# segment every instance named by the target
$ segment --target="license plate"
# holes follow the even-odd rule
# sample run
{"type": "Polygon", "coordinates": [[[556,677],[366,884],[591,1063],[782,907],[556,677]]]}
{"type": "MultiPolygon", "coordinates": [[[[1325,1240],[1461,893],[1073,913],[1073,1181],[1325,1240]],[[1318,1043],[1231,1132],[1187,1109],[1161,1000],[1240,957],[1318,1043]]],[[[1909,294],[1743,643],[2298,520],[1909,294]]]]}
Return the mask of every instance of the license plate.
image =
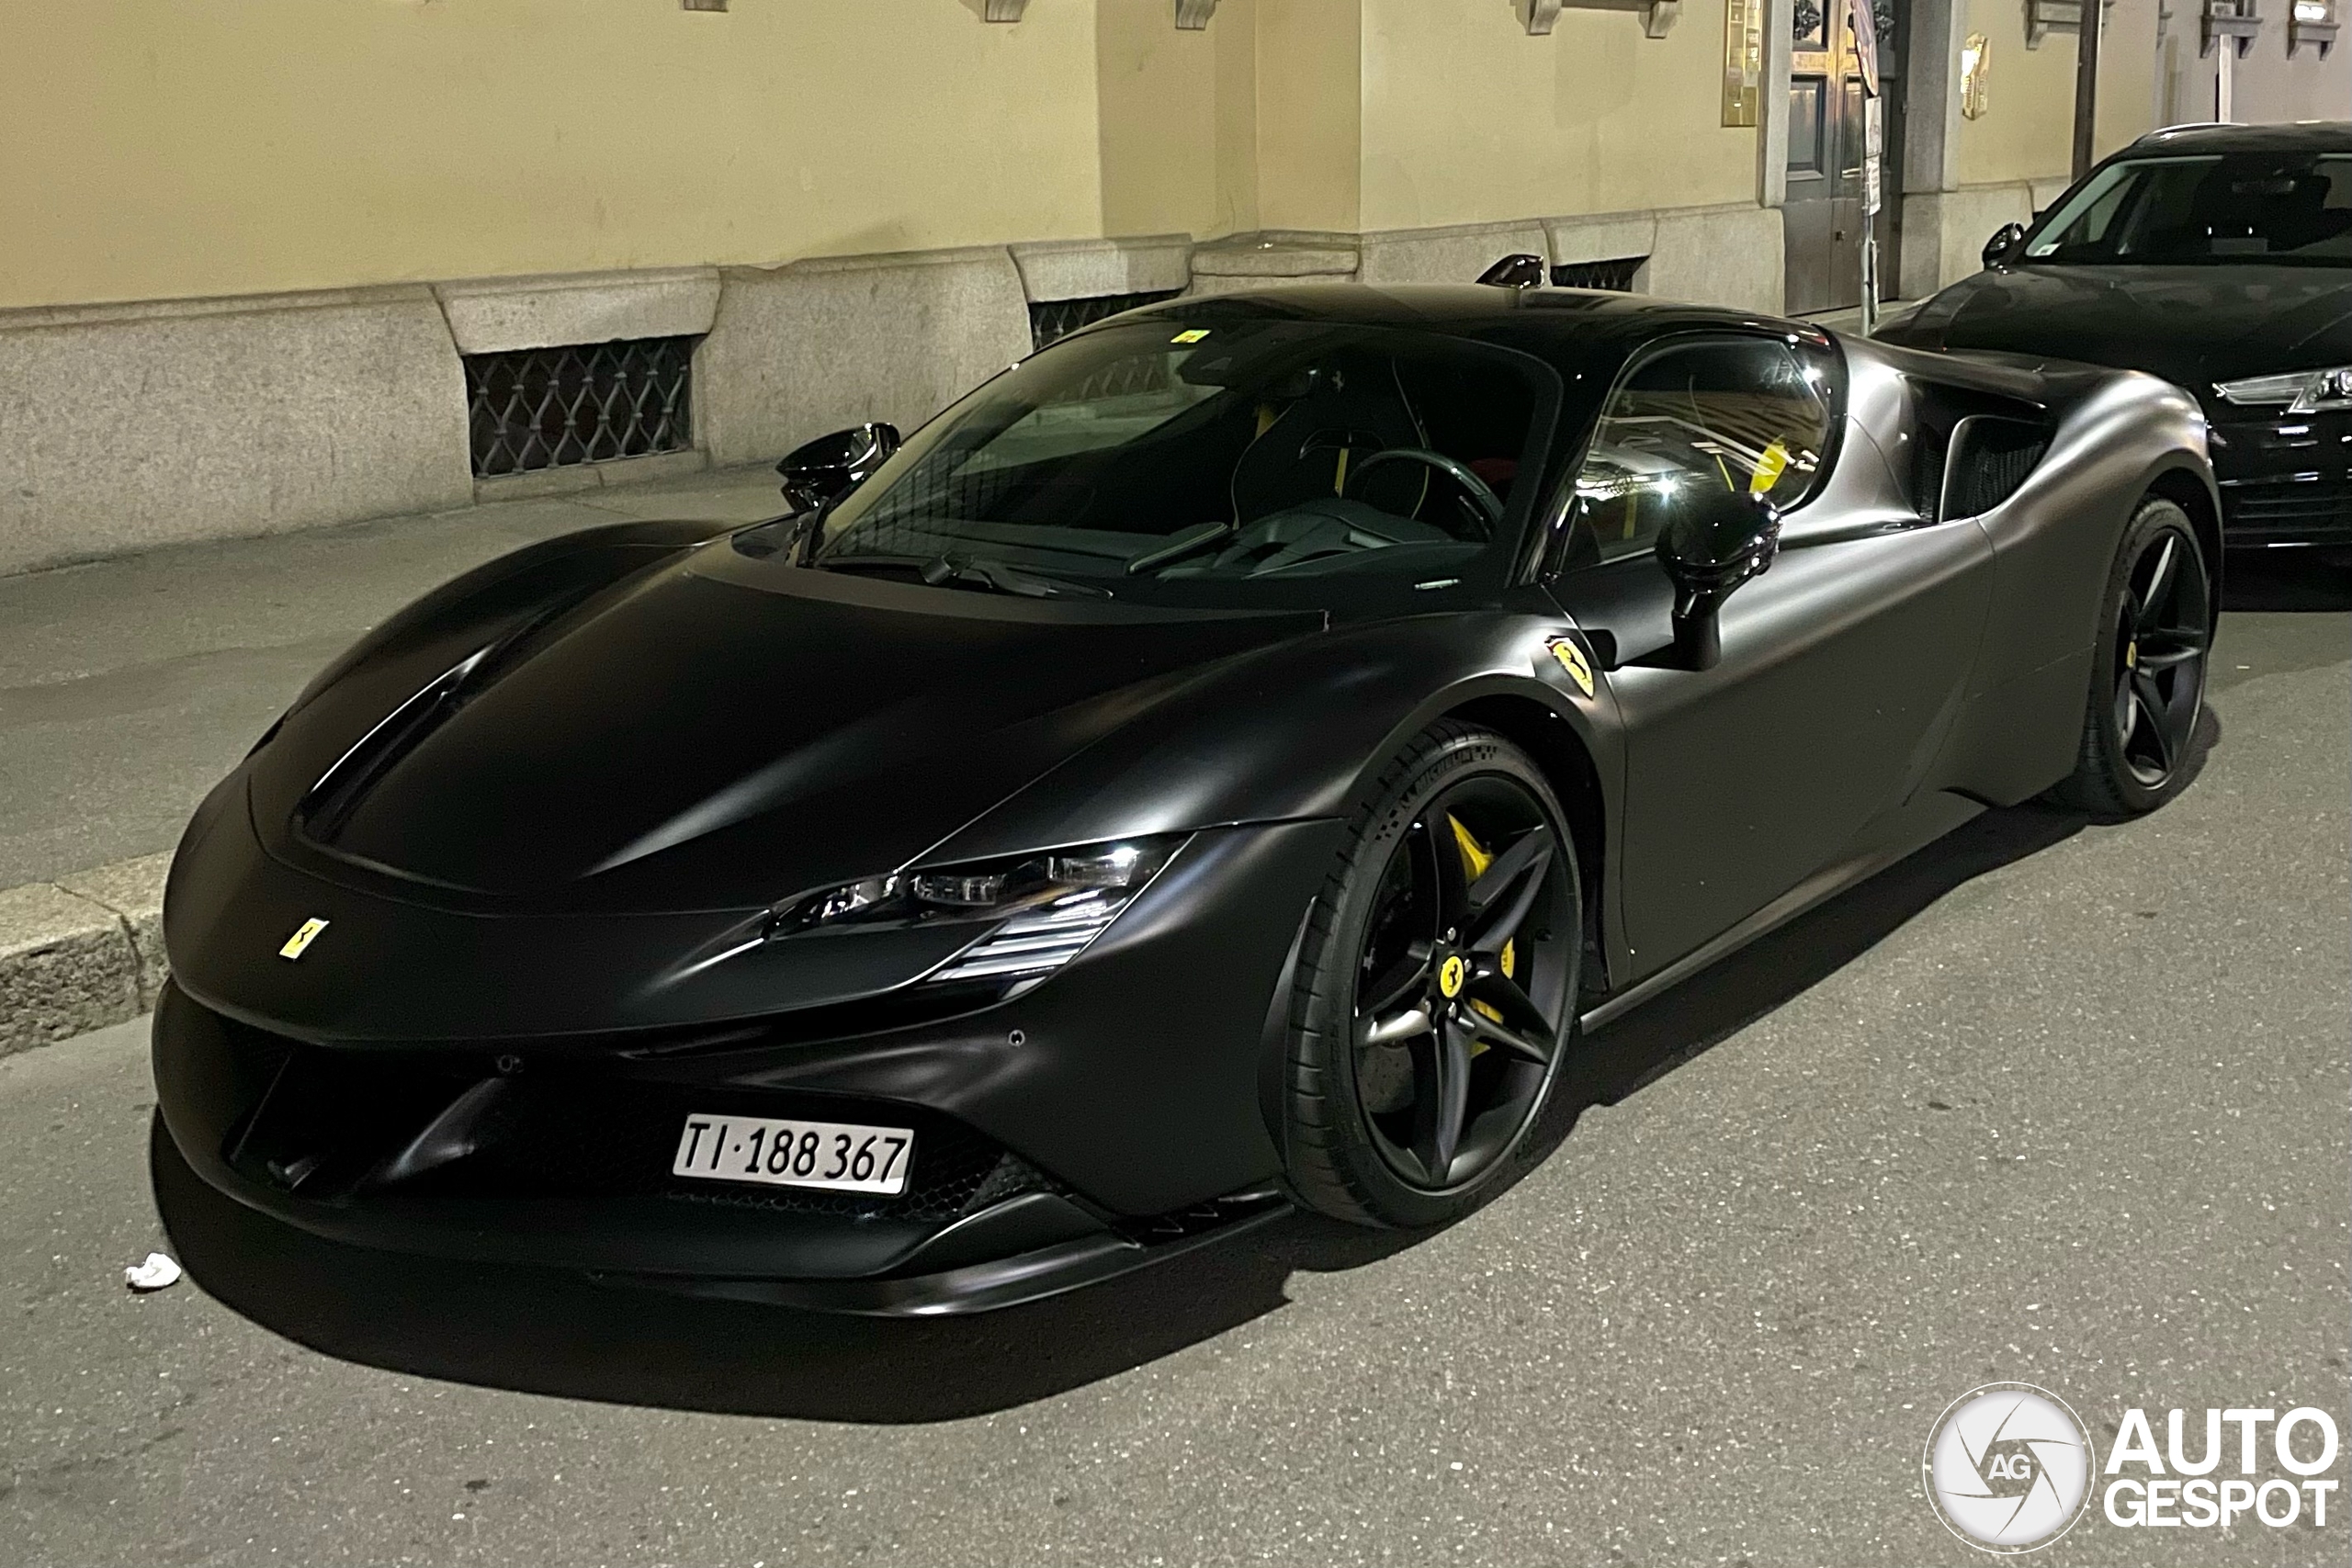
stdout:
{"type": "Polygon", "coordinates": [[[912,1157],[913,1134],[910,1129],[715,1114],[688,1114],[673,1165],[673,1175],[697,1179],[809,1188],[896,1196],[905,1191],[912,1157]]]}

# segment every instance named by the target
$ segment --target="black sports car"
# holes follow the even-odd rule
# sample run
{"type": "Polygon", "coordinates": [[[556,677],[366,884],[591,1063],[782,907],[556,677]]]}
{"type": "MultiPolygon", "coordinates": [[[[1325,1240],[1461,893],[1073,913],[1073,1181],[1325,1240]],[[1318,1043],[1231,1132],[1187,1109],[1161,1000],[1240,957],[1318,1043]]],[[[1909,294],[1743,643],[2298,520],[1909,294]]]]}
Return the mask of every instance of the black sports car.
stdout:
{"type": "Polygon", "coordinates": [[[1890,350],[1792,323],[1609,294],[1469,287],[1309,288],[1163,304],[1079,332],[985,385],[905,442],[876,425],[816,443],[785,465],[797,514],[744,529],[632,524],[529,547],[452,582],[380,626],[320,677],[198,811],[176,856],[164,916],[173,974],[153,1030],[165,1157],[294,1226],[383,1248],[564,1265],[607,1277],[867,1313],[967,1311],[1069,1288],[1299,1204],[1379,1226],[1442,1224],[1497,1190],[1579,1033],[1993,806],[2060,786],[2103,812],[2146,810],[2180,786],[2214,618],[2218,512],[2195,404],[2151,377],[1890,350]]]}
{"type": "Polygon", "coordinates": [[[2009,224],[1985,248],[1986,271],[1942,291],[1881,336],[1918,347],[1992,349],[2047,355],[2153,372],[2188,389],[2204,405],[2223,505],[2225,542],[2236,547],[2319,548],[2339,564],[2352,564],[2352,123],[2265,127],[2208,126],[2168,130],[2145,137],[2100,164],[2029,227],[2009,224]]]}

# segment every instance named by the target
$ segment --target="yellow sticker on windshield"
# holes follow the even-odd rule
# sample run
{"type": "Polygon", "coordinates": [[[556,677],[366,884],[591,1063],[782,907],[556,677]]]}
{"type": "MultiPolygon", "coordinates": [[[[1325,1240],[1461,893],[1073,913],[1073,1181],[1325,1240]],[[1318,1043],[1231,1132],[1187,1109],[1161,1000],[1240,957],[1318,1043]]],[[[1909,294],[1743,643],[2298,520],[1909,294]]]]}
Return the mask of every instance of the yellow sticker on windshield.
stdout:
{"type": "Polygon", "coordinates": [[[1750,486],[1750,495],[1762,496],[1770,491],[1788,467],[1790,455],[1783,442],[1775,439],[1758,457],[1750,486]]]}
{"type": "Polygon", "coordinates": [[[1170,341],[1176,344],[1193,344],[1204,341],[1211,335],[1211,331],[1204,329],[1192,329],[1178,333],[1170,341]]]}

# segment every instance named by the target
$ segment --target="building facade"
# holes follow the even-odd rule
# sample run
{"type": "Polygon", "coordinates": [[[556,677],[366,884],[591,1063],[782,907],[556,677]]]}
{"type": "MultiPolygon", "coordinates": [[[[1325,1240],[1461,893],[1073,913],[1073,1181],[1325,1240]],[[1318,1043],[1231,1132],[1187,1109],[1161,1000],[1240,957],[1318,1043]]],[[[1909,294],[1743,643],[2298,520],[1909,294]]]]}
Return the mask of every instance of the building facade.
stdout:
{"type": "MultiPolygon", "coordinates": [[[[51,8],[8,0],[10,46],[0,60],[0,572],[187,539],[259,533],[776,456],[815,433],[872,417],[910,426],[1057,330],[1143,297],[1305,280],[1467,280],[1507,252],[1544,254],[1565,280],[1781,311],[1852,302],[1860,120],[1850,47],[1822,0],[153,0],[51,8]]],[[[2069,172],[2075,68],[2072,20],[2053,0],[1875,0],[1888,120],[1884,292],[1915,297],[1972,269],[1986,234],[2048,200],[2069,172]]],[[[2117,146],[2174,112],[2184,26],[2152,0],[2109,6],[2099,141],[2117,146]]],[[[2297,107],[2342,117],[2347,55],[2306,47],[2289,62],[2297,107]]],[[[2245,65],[2242,107],[2266,91],[2245,65]]]]}

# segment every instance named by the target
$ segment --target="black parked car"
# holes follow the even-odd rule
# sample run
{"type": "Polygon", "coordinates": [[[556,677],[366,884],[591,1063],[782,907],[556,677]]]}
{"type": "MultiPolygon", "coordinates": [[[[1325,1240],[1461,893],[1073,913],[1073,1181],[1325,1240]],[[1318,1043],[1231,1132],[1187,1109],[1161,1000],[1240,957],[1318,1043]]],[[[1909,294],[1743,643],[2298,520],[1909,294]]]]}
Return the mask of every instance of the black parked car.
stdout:
{"type": "Polygon", "coordinates": [[[2146,810],[2180,787],[2213,624],[2218,512],[2195,404],[2156,378],[2071,366],[2046,372],[1838,340],[1807,326],[1613,294],[1465,288],[1303,289],[1155,306],[1072,334],[974,392],[900,446],[887,426],[843,433],[786,462],[799,514],[744,529],[641,524],[576,534],[482,567],[382,625],[317,680],[196,815],[173,868],[164,920],[173,976],[153,1033],[165,1158],[294,1226],[383,1248],[548,1263],[680,1288],[876,1313],[973,1310],[1071,1287],[1299,1204],[1374,1225],[1442,1224],[1503,1185],[1577,1034],[1984,810],[2061,784],[2102,811],[2146,810]]]}
{"type": "Polygon", "coordinates": [[[2319,549],[2335,564],[2352,564],[2352,123],[2198,127],[2156,131],[2104,162],[2030,226],[2007,225],[1985,247],[1986,271],[1943,290],[1882,334],[1885,340],[1921,347],[2009,350],[2150,371],[2191,390],[2207,411],[2229,546],[2319,549]]]}

